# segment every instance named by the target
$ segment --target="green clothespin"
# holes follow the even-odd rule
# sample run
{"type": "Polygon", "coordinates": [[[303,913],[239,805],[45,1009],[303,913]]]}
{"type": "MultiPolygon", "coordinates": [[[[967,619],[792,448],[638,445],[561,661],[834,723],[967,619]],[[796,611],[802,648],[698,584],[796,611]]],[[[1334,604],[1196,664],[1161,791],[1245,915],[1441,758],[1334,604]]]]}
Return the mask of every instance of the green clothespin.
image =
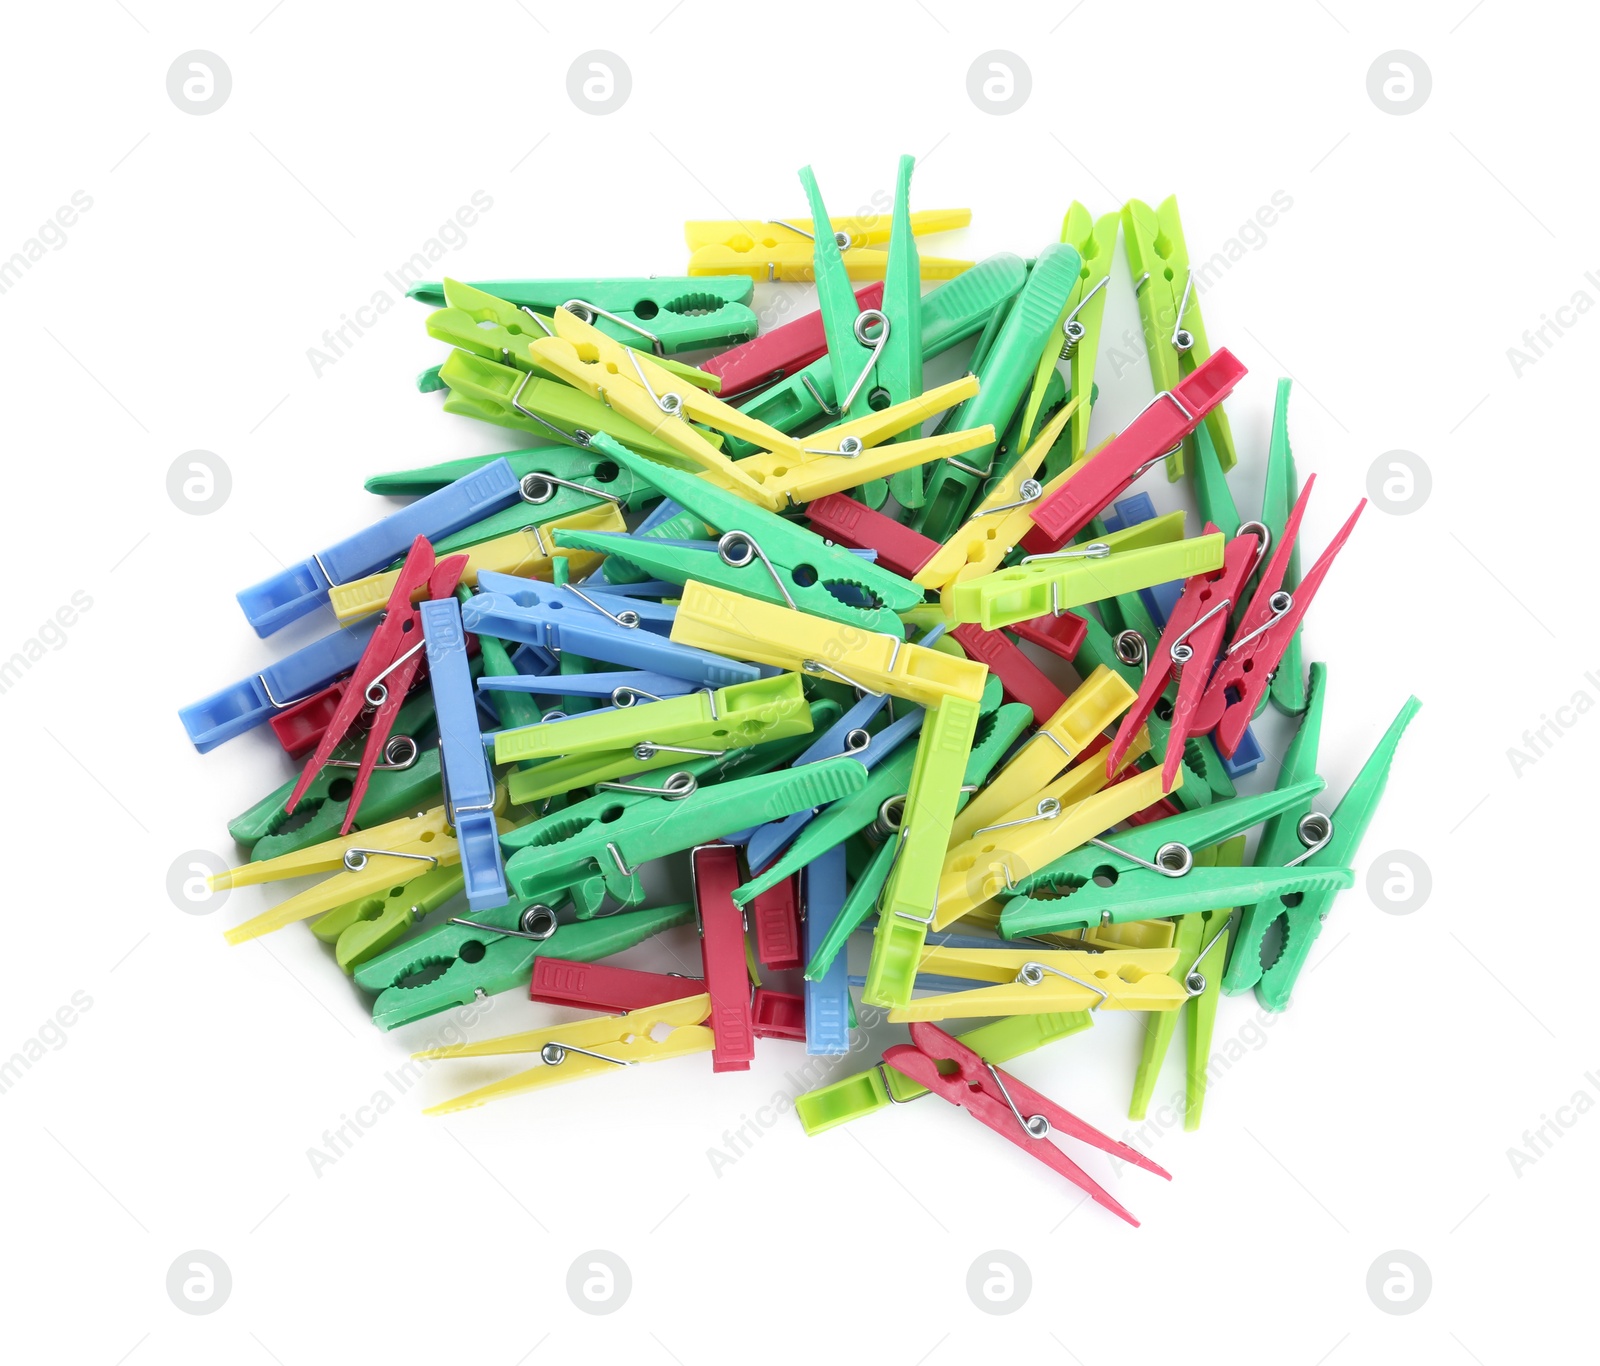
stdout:
{"type": "Polygon", "coordinates": [[[559,531],[556,536],[558,546],[586,549],[630,561],[659,579],[682,584],[692,579],[866,630],[904,634],[896,613],[912,609],[924,600],[920,586],[829,543],[804,526],[791,522],[699,477],[646,460],[605,436],[596,436],[592,447],[604,452],[721,535],[714,541],[645,541],[628,534],[559,531]],[[838,590],[865,590],[862,605],[852,605],[835,595],[838,590]]]}
{"type": "MultiPolygon", "coordinates": [[[[1234,959],[1243,961],[1233,980],[1243,983],[1251,974],[1253,963],[1262,965],[1254,983],[1258,1000],[1269,1010],[1280,1011],[1288,1005],[1292,990],[1341,885],[1335,884],[1307,892],[1301,900],[1282,894],[1259,898],[1266,906],[1253,906],[1242,921],[1234,950],[1234,959]],[[1281,921],[1278,949],[1269,963],[1262,964],[1270,950],[1264,948],[1270,929],[1281,921]]],[[[1302,821],[1296,828],[1298,842],[1307,847],[1301,868],[1322,869],[1341,867],[1351,863],[1382,796],[1400,738],[1422,704],[1410,696],[1332,813],[1323,823],[1308,825],[1302,821]]]]}
{"type": "Polygon", "coordinates": [[[866,769],[852,758],[841,757],[808,764],[801,768],[727,782],[683,796],[659,809],[625,808],[613,819],[575,814],[574,807],[528,828],[533,836],[506,860],[506,876],[518,896],[550,899],[554,892],[590,877],[597,869],[618,900],[638,900],[638,870],[645,864],[743,828],[827,804],[859,792],[867,783],[866,769]]]}
{"type": "MultiPolygon", "coordinates": [[[[754,290],[754,280],[746,276],[662,277],[638,278],[546,280],[494,280],[474,282],[467,288],[499,298],[518,311],[526,310],[548,317],[555,309],[565,307],[618,342],[660,356],[685,351],[727,347],[752,339],[759,331],[759,318],[749,306],[754,290]]],[[[418,283],[409,290],[407,296],[437,308],[450,303],[450,280],[418,283]]]]}
{"type": "Polygon", "coordinates": [[[1071,362],[1069,395],[1082,399],[1069,421],[1063,441],[1053,448],[1043,467],[1043,480],[1051,479],[1086,456],[1091,412],[1097,394],[1094,377],[1109,278],[1121,215],[1113,213],[1094,219],[1085,206],[1074,200],[1063,219],[1060,239],[1077,248],[1082,262],[1078,282],[1064,304],[1052,345],[1059,337],[1060,351],[1054,354],[1048,347],[1041,355],[1034,390],[1046,366],[1055,372],[1057,358],[1071,362]]]}
{"type": "MultiPolygon", "coordinates": [[[[1154,210],[1139,200],[1130,200],[1121,210],[1126,246],[1147,347],[1151,373],[1157,393],[1168,392],[1212,355],[1200,310],[1199,297],[1175,196],[1167,198],[1154,210]]],[[[1204,417],[1224,471],[1238,463],[1229,423],[1220,404],[1204,417]]],[[[1186,468],[1183,447],[1167,457],[1168,479],[1177,480],[1186,468]]]]}
{"type": "MultiPolygon", "coordinates": [[[[881,1064],[796,1096],[795,1111],[809,1137],[898,1103],[904,1103],[927,1094],[926,1088],[893,1069],[881,1064]]],[[[1092,1017],[1088,1011],[1010,1016],[955,1036],[989,1063],[998,1065],[1092,1026],[1092,1017]]]]}
{"type": "Polygon", "coordinates": [[[398,941],[424,916],[445,904],[464,889],[464,874],[459,865],[429,871],[408,883],[376,896],[355,900],[326,913],[310,923],[311,931],[324,943],[334,943],[336,962],[347,973],[398,941]]]}
{"type": "MultiPolygon", "coordinates": [[[[1027,272],[1023,259],[1011,253],[1003,253],[987,258],[921,298],[921,349],[924,360],[932,359],[983,329],[997,313],[1001,313],[1025,283],[1027,272]]],[[[745,401],[740,399],[741,411],[787,434],[824,417],[838,418],[837,397],[830,358],[825,356],[745,401]]],[[[754,453],[756,446],[729,436],[723,450],[733,458],[754,453]]]]}
{"type": "Polygon", "coordinates": [[[1350,869],[1336,865],[1231,868],[1201,867],[1194,862],[1193,851],[1226,840],[1321,790],[1322,780],[1317,778],[1287,788],[1222,802],[1092,840],[1021,879],[1002,906],[1000,932],[1009,938],[1090,928],[1100,924],[1169,916],[1297,894],[1309,900],[1313,892],[1341,890],[1353,883],[1350,869]]]}
{"type": "MultiPolygon", "coordinates": [[[[684,460],[665,441],[588,395],[563,382],[547,379],[458,349],[451,352],[440,368],[440,378],[451,391],[444,405],[445,411],[472,417],[546,439],[552,438],[580,448],[586,446],[591,435],[602,430],[638,451],[681,466],[684,460]]],[[[696,428],[713,446],[720,445],[720,435],[696,428]]]]}
{"type": "Polygon", "coordinates": [[[898,853],[884,887],[879,920],[862,996],[863,1003],[891,1007],[907,1004],[936,902],[938,885],[967,763],[979,720],[979,702],[950,696],[924,718],[895,843],[898,853]]]}
{"type": "MultiPolygon", "coordinates": [[[[702,540],[706,535],[705,523],[692,513],[685,511],[676,514],[650,528],[637,530],[631,534],[635,543],[641,540],[702,540]]],[[[623,584],[644,582],[656,576],[634,562],[612,554],[601,566],[602,577],[610,584],[623,584]]],[[[698,481],[710,487],[709,481],[698,481]]]]}
{"type": "MultiPolygon", "coordinates": [[[[1198,1129],[1206,1093],[1211,1046],[1220,994],[1221,968],[1227,957],[1229,923],[1232,907],[1193,912],[1178,919],[1173,943],[1180,953],[1170,975],[1187,989],[1189,1000],[1176,1011],[1155,1012],[1146,1020],[1142,1050],[1129,1111],[1130,1118],[1143,1120],[1181,1014],[1187,1014],[1185,1129],[1198,1129]]],[[[1196,866],[1241,867],[1245,842],[1242,834],[1210,848],[1194,851],[1196,866]]]]}
{"type": "Polygon", "coordinates": [[[673,765],[685,754],[719,754],[728,749],[810,731],[811,723],[800,674],[786,673],[770,678],[650,702],[497,732],[493,759],[499,764],[538,759],[544,761],[515,773],[507,782],[512,800],[522,803],[632,773],[644,773],[673,765]]]}
{"type": "Polygon", "coordinates": [[[356,967],[354,979],[365,991],[377,993],[372,1016],[381,1029],[392,1029],[501,991],[527,989],[534,959],[541,955],[586,963],[618,954],[667,929],[693,922],[693,906],[673,905],[623,913],[572,924],[558,924],[549,906],[511,903],[480,914],[471,925],[456,920],[423,932],[356,967]]]}
{"type": "MultiPolygon", "coordinates": [[[[921,269],[908,206],[914,156],[900,157],[881,309],[861,311],[813,171],[808,165],[799,172],[810,205],[814,232],[813,258],[819,310],[822,317],[835,398],[834,420],[855,420],[919,395],[922,391],[921,269]]],[[[920,467],[894,474],[890,483],[899,499],[903,493],[920,499],[922,472],[920,467]]],[[[877,508],[884,500],[883,480],[864,491],[864,501],[877,508]]],[[[893,439],[903,441],[921,435],[915,428],[893,439]]]]}
{"type": "MultiPolygon", "coordinates": [[[[1078,280],[1082,262],[1075,248],[1063,242],[1047,246],[1036,260],[1026,283],[985,356],[974,366],[981,385],[979,392],[950,413],[941,429],[960,430],[992,423],[999,434],[1008,430],[1047,336],[1052,335],[1063,305],[1078,280]]],[[[995,472],[995,447],[977,447],[957,465],[948,459],[934,465],[926,483],[925,502],[915,521],[915,529],[942,543],[958,528],[982,480],[995,472]]]]}
{"type": "MultiPolygon", "coordinates": [[[[876,850],[852,886],[840,912],[805,969],[806,978],[820,981],[851,935],[877,907],[898,848],[898,838],[890,837],[876,850]]],[[[1031,706],[1020,703],[1007,703],[981,715],[963,775],[956,808],[958,812],[967,804],[974,792],[983,786],[999,763],[1034,722],[1031,706]]]]}
{"type": "MultiPolygon", "coordinates": [[[[338,837],[348,804],[350,776],[366,738],[362,735],[346,743],[317,775],[299,803],[292,819],[284,809],[298,779],[298,774],[228,823],[229,835],[241,846],[249,848],[252,863],[300,850],[338,837]]],[[[427,740],[435,717],[431,692],[425,687],[402,706],[392,727],[392,737],[406,736],[416,742],[415,758],[405,768],[386,768],[381,764],[372,773],[355,829],[368,828],[437,805],[440,793],[439,749],[427,740]]]]}

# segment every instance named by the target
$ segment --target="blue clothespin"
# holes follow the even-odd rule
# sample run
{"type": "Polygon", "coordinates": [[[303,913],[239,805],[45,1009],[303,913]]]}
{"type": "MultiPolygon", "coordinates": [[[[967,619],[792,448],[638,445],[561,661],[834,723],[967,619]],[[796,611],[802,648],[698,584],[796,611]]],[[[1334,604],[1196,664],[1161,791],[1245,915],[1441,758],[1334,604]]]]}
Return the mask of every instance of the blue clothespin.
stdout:
{"type": "Polygon", "coordinates": [[[716,687],[751,681],[763,675],[758,667],[671,641],[647,628],[664,611],[670,623],[672,609],[633,600],[606,599],[589,584],[576,592],[559,590],[549,585],[485,571],[479,574],[480,592],[462,608],[466,629],[559,651],[566,650],[589,659],[683,678],[699,685],[716,687]],[[586,597],[597,603],[609,601],[618,611],[585,604],[586,597]],[[628,625],[630,611],[637,611],[636,625],[628,625]]]}
{"type": "Polygon", "coordinates": [[[275,711],[291,705],[324,688],[356,666],[375,629],[379,618],[373,617],[335,631],[264,668],[260,672],[179,710],[179,718],[197,751],[203,753],[265,722],[275,711]]]}
{"type": "MultiPolygon", "coordinates": [[[[926,712],[921,707],[911,707],[907,714],[894,720],[875,735],[867,735],[864,743],[860,741],[860,733],[864,733],[864,723],[847,726],[850,717],[865,709],[866,703],[875,702],[881,706],[887,699],[869,697],[852,709],[792,766],[845,754],[854,758],[870,772],[920,729],[926,712]],[[850,743],[852,732],[856,732],[857,743],[850,743]]],[[[816,810],[808,810],[762,826],[752,832],[747,849],[747,862],[753,876],[763,870],[780,854],[817,814],[816,810]]]]}
{"type": "Polygon", "coordinates": [[[509,461],[502,457],[422,498],[327,549],[321,551],[236,595],[248,621],[262,638],[326,604],[330,587],[377,573],[403,557],[418,535],[436,540],[509,506],[522,496],[522,487],[509,461]]]}
{"type": "Polygon", "coordinates": [[[454,598],[425,601],[419,607],[440,740],[441,768],[447,815],[456,833],[468,904],[476,912],[503,906],[508,898],[496,818],[493,772],[482,745],[460,607],[454,598]]]}
{"type": "MultiPolygon", "coordinates": [[[[850,1002],[845,958],[840,954],[820,979],[805,981],[806,1052],[810,1055],[832,1055],[848,1053],[850,1002]]],[[[842,909],[847,892],[846,853],[842,842],[814,858],[804,870],[805,917],[804,924],[805,946],[808,959],[818,950],[826,933],[842,909]]]]}

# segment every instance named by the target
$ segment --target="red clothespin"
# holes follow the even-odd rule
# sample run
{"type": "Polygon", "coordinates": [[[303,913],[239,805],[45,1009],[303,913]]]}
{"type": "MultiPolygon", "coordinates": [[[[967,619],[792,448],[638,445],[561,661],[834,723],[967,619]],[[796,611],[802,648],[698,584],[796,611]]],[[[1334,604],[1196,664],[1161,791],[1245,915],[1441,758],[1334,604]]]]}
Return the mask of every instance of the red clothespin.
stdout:
{"type": "Polygon", "coordinates": [[[1059,616],[1047,615],[1014,623],[1008,629],[1020,638],[1038,646],[1069,662],[1074,660],[1087,635],[1087,623],[1083,618],[1069,612],[1063,612],[1059,616]]]}
{"type": "Polygon", "coordinates": [[[1139,1221],[1046,1138],[1052,1128],[1170,1181],[1170,1174],[1143,1154],[1090,1126],[1006,1072],[984,1061],[978,1054],[930,1022],[911,1023],[912,1044],[889,1047],[883,1062],[955,1105],[1070,1180],[1093,1199],[1137,1228],[1139,1221]],[[940,1070],[940,1062],[954,1063],[957,1071],[947,1074],[940,1070]]]}
{"type": "MultiPolygon", "coordinates": [[[[826,354],[827,346],[821,311],[814,311],[699,364],[700,368],[722,380],[719,395],[725,400],[790,376],[826,354]]],[[[861,285],[855,292],[857,311],[881,309],[884,286],[882,280],[861,285]]]]}
{"type": "Polygon", "coordinates": [[[731,895],[742,882],[737,849],[729,844],[702,845],[691,851],[691,873],[699,916],[705,988],[713,1003],[709,1022],[714,1034],[713,1071],[748,1070],[755,1053],[751,987],[746,964],[744,914],[731,895]]]}
{"type": "Polygon", "coordinates": [[[799,995],[779,992],[763,987],[755,989],[753,1005],[753,1029],[756,1037],[782,1039],[801,1042],[806,1040],[804,997],[799,995]]]}
{"type": "Polygon", "coordinates": [[[973,622],[953,627],[950,633],[970,658],[984,663],[1000,680],[1005,700],[1024,703],[1032,709],[1036,724],[1042,725],[1067,701],[1067,697],[1020,649],[998,630],[984,630],[973,622]]]}
{"type": "Polygon", "coordinates": [[[374,767],[384,757],[394,720],[424,662],[421,618],[412,597],[438,599],[452,594],[469,559],[465,554],[453,555],[436,564],[432,546],[426,538],[419,535],[412,545],[387,604],[385,614],[350,677],[337,708],[287,802],[285,810],[290,814],[338,745],[370,707],[373,713],[340,833],[350,832],[374,767]]]}
{"type": "Polygon", "coordinates": [[[699,984],[692,978],[540,956],[534,960],[530,991],[530,1000],[552,1004],[587,1008],[624,1014],[694,995],[699,984]]]}
{"type": "Polygon", "coordinates": [[[920,571],[940,548],[939,543],[842,494],[828,494],[811,502],[805,506],[805,515],[813,530],[827,539],[849,548],[876,550],[880,565],[908,579],[920,571]]]}
{"type": "Polygon", "coordinates": [[[776,971],[798,969],[804,965],[799,920],[799,874],[795,874],[762,892],[747,904],[747,912],[755,930],[757,958],[763,965],[776,971]]]}
{"type": "Polygon", "coordinates": [[[336,714],[346,689],[346,680],[341,679],[313,694],[274,713],[268,723],[283,749],[291,758],[299,758],[314,749],[336,714]]]}
{"type": "Polygon", "coordinates": [[[1217,350],[1171,390],[1161,392],[1121,433],[1083,463],[1081,470],[1028,512],[1035,526],[1020,543],[1032,555],[1059,550],[1142,474],[1179,445],[1215,406],[1224,400],[1247,371],[1226,348],[1217,350]]]}
{"type": "MultiPolygon", "coordinates": [[[[1245,532],[1226,544],[1222,569],[1189,578],[1150,659],[1133,706],[1125,714],[1108,752],[1108,776],[1116,773],[1136,732],[1143,726],[1170,682],[1177,682],[1178,691],[1170,721],[1170,733],[1163,766],[1163,791],[1170,791],[1189,736],[1204,732],[1195,719],[1233,606],[1241,598],[1243,585],[1255,563],[1259,539],[1245,532]]],[[[1207,523],[1206,534],[1215,534],[1216,528],[1207,523]]]]}
{"type": "Polygon", "coordinates": [[[1281,659],[1339,550],[1343,547],[1367,502],[1363,499],[1292,593],[1282,587],[1302,518],[1316,475],[1309,476],[1250,602],[1201,700],[1195,723],[1197,732],[1214,731],[1214,740],[1224,757],[1232,757],[1281,659]]]}

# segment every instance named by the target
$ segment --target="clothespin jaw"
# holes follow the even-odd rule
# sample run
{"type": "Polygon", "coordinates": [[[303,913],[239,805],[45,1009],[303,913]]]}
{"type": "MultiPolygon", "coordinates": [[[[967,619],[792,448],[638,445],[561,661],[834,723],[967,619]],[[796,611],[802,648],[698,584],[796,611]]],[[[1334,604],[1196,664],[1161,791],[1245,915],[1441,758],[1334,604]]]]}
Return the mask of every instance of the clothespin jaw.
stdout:
{"type": "Polygon", "coordinates": [[[336,961],[348,975],[359,964],[390,947],[411,930],[418,921],[459,894],[465,885],[460,865],[426,871],[414,880],[350,902],[319,917],[310,927],[319,940],[334,944],[336,961]]]}
{"type": "Polygon", "coordinates": [[[892,1046],[884,1055],[885,1064],[950,1102],[967,1110],[973,1117],[1071,1181],[1094,1200],[1136,1227],[1139,1221],[1045,1137],[1053,1129],[1169,1180],[1170,1174],[1142,1154],[1096,1130],[1006,1072],[984,1061],[977,1053],[933,1025],[922,1023],[912,1027],[912,1044],[892,1046]],[[940,1064],[954,1064],[948,1073],[940,1064]]]}
{"type": "Polygon", "coordinates": [[[1249,904],[1267,894],[1289,896],[1351,885],[1352,874],[1342,866],[1206,867],[1197,862],[1196,851],[1233,837],[1320,790],[1321,779],[1315,777],[1289,788],[1221,802],[1087,842],[1091,847],[1074,849],[1019,881],[999,920],[1008,937],[1065,932],[1097,925],[1249,904]]]}
{"type": "MultiPolygon", "coordinates": [[[[754,281],[811,281],[814,277],[813,245],[817,226],[810,219],[796,219],[764,221],[690,221],[685,224],[685,241],[692,251],[687,272],[692,276],[724,274],[748,275],[754,281]]],[[[884,279],[889,255],[874,246],[890,237],[881,216],[838,218],[823,228],[834,233],[849,280],[864,281],[884,279]]],[[[921,237],[966,226],[972,221],[970,209],[926,210],[910,215],[911,231],[921,237]]],[[[925,256],[920,261],[921,279],[944,280],[960,276],[974,265],[971,261],[925,256]]]]}
{"type": "Polygon", "coordinates": [[[606,1074],[627,1066],[676,1058],[711,1050],[713,1031],[701,1026],[712,1008],[710,995],[701,994],[615,1016],[604,1016],[473,1044],[453,1045],[414,1054],[418,1058],[470,1057],[528,1053],[537,1054],[541,1065],[425,1109],[423,1114],[448,1114],[516,1094],[606,1074]]]}
{"type": "MultiPolygon", "coordinates": [[[[1257,912],[1242,922],[1233,958],[1254,953],[1261,962],[1262,944],[1273,924],[1281,921],[1281,948],[1254,984],[1258,1001],[1268,1010],[1284,1010],[1338,891],[1350,880],[1310,890],[1298,901],[1283,891],[1266,901],[1266,913],[1257,912]]],[[[1413,696],[1407,700],[1324,825],[1309,830],[1302,820],[1296,832],[1308,850],[1300,867],[1316,871],[1348,869],[1378,808],[1401,737],[1422,704],[1413,696]]]]}
{"type": "MultiPolygon", "coordinates": [[[[1185,1129],[1198,1129],[1205,1098],[1217,1007],[1221,992],[1222,966],[1227,960],[1231,906],[1195,912],[1178,918],[1173,943],[1178,959],[1170,974],[1184,989],[1188,1000],[1176,1011],[1154,1015],[1145,1030],[1128,1117],[1143,1120],[1181,1014],[1188,1016],[1185,1074],[1185,1129]]],[[[1240,867],[1243,861],[1244,838],[1241,834],[1213,847],[1194,851],[1195,866],[1240,867]]]]}
{"type": "Polygon", "coordinates": [[[602,436],[593,444],[639,477],[654,484],[662,494],[693,513],[718,536],[714,543],[695,545],[680,541],[645,541],[619,536],[576,535],[557,543],[601,551],[629,561],[671,582],[683,584],[690,578],[870,630],[891,629],[885,615],[908,610],[923,600],[917,586],[857,555],[826,543],[821,537],[703,479],[650,462],[602,436]],[[860,606],[840,599],[854,590],[860,606]]]}
{"type": "Polygon", "coordinates": [[[1211,665],[1218,653],[1231,606],[1238,601],[1245,581],[1257,557],[1258,538],[1246,532],[1225,545],[1222,567],[1189,578],[1183,593],[1170,616],[1143,677],[1135,703],[1125,716],[1107,755],[1108,773],[1115,772],[1125,757],[1127,744],[1137,729],[1147,722],[1170,681],[1178,686],[1168,720],[1170,735],[1161,773],[1166,784],[1174,783],[1186,739],[1205,728],[1196,722],[1211,665]]]}
{"type": "Polygon", "coordinates": [[[988,672],[983,664],[957,659],[899,638],[830,622],[691,580],[685,587],[672,627],[673,642],[736,658],[833,679],[869,693],[889,693],[926,707],[937,707],[947,696],[979,701],[988,672]]]}
{"type": "Polygon", "coordinates": [[[945,698],[924,720],[899,828],[895,836],[897,854],[883,892],[880,918],[862,998],[866,1004],[893,1007],[908,1002],[928,927],[935,917],[941,867],[979,719],[979,702],[960,698],[945,698]]]}
{"type": "MultiPolygon", "coordinates": [[[[1175,195],[1153,209],[1138,200],[1130,200],[1121,211],[1125,240],[1153,378],[1158,391],[1171,389],[1212,357],[1199,304],[1203,278],[1197,279],[1186,245],[1175,195]]],[[[1205,417],[1224,472],[1238,462],[1231,431],[1220,405],[1205,417]]],[[[1182,447],[1167,459],[1168,479],[1177,480],[1185,470],[1182,447]]]]}
{"type": "Polygon", "coordinates": [[[709,276],[547,280],[489,280],[465,285],[449,280],[416,284],[407,296],[434,307],[452,304],[452,287],[490,295],[523,315],[530,332],[538,330],[538,322],[527,319],[530,312],[548,317],[560,308],[574,312],[620,343],[658,355],[732,345],[755,337],[760,319],[750,307],[754,283],[743,275],[709,276]]]}
{"type": "Polygon", "coordinates": [[[1285,526],[1283,538],[1274,549],[1228,648],[1207,686],[1198,716],[1200,729],[1215,729],[1216,746],[1225,757],[1233,755],[1250,720],[1265,697],[1272,677],[1334,560],[1348,538],[1367,501],[1363,499],[1292,593],[1283,587],[1302,516],[1316,479],[1309,478],[1285,526]]]}
{"type": "Polygon", "coordinates": [[[590,962],[611,957],[663,931],[693,921],[693,906],[683,904],[635,910],[571,924],[558,923],[554,909],[544,904],[512,903],[471,918],[430,928],[358,966],[353,975],[358,986],[375,995],[372,1016],[381,1029],[392,1029],[499,992],[528,987],[535,958],[546,954],[566,960],[590,962]]]}

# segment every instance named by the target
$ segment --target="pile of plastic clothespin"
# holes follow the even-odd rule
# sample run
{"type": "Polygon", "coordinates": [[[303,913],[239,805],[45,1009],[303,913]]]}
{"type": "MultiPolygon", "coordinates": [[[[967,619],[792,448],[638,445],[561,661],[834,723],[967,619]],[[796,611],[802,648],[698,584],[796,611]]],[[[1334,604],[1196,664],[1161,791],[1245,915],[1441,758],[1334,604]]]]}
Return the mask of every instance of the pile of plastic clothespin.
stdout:
{"type": "Polygon", "coordinates": [[[1304,658],[1300,626],[1361,508],[1302,575],[1297,535],[1314,480],[1298,488],[1280,382],[1260,516],[1243,520],[1225,477],[1237,458],[1222,404],[1246,370],[1207,342],[1175,200],[1095,218],[1074,202],[1056,242],[1029,261],[1005,253],[977,263],[919,256],[917,236],[966,224],[967,211],[909,212],[910,157],[902,158],[891,219],[830,220],[808,168],[809,220],[690,223],[688,277],[423,284],[428,334],[453,348],[418,387],[448,392],[443,407],[538,439],[537,446],[371,478],[371,492],[415,501],[237,596],[259,636],[331,608],[337,629],[180,714],[202,752],[265,722],[303,770],[228,825],[250,858],[214,886],[315,875],[322,879],[228,933],[235,944],[308,918],[390,1029],[501,991],[595,1013],[592,1018],[435,1051],[431,1056],[532,1055],[533,1066],[436,1108],[444,1111],[642,1063],[710,1052],[714,1071],[750,1068],[761,1039],[794,1040],[813,1055],[847,1054],[859,999],[911,1029],[878,1065],[800,1096],[796,1112],[813,1134],[932,1090],[1133,1220],[1050,1139],[1053,1129],[1165,1176],[1165,1171],[1033,1091],[997,1065],[1089,1026],[1097,1010],[1150,1011],[1130,1112],[1141,1118],[1181,1014],[1188,1010],[1187,1125],[1198,1124],[1219,994],[1253,990],[1268,1009],[1283,1008],[1374,813],[1413,698],[1331,811],[1317,769],[1326,672],[1304,658]],[[1089,449],[1096,349],[1120,222],[1158,394],[1120,433],[1089,449]],[[607,958],[689,922],[700,931],[699,980],[605,964],[607,958]],[[1233,781],[1264,761],[1249,724],[1269,702],[1300,721],[1271,790],[1238,796],[1233,781]],[[754,281],[815,280],[819,309],[757,337],[754,281]],[[1170,479],[1189,478],[1205,522],[1197,534],[1129,486],[1163,461],[1170,479]],[[974,337],[970,373],[925,391],[924,362],[974,337]],[[847,943],[869,947],[864,979],[847,976],[847,943]],[[674,874],[692,901],[656,904],[674,874]],[[989,1020],[952,1038],[944,1024],[989,1020]]]}

